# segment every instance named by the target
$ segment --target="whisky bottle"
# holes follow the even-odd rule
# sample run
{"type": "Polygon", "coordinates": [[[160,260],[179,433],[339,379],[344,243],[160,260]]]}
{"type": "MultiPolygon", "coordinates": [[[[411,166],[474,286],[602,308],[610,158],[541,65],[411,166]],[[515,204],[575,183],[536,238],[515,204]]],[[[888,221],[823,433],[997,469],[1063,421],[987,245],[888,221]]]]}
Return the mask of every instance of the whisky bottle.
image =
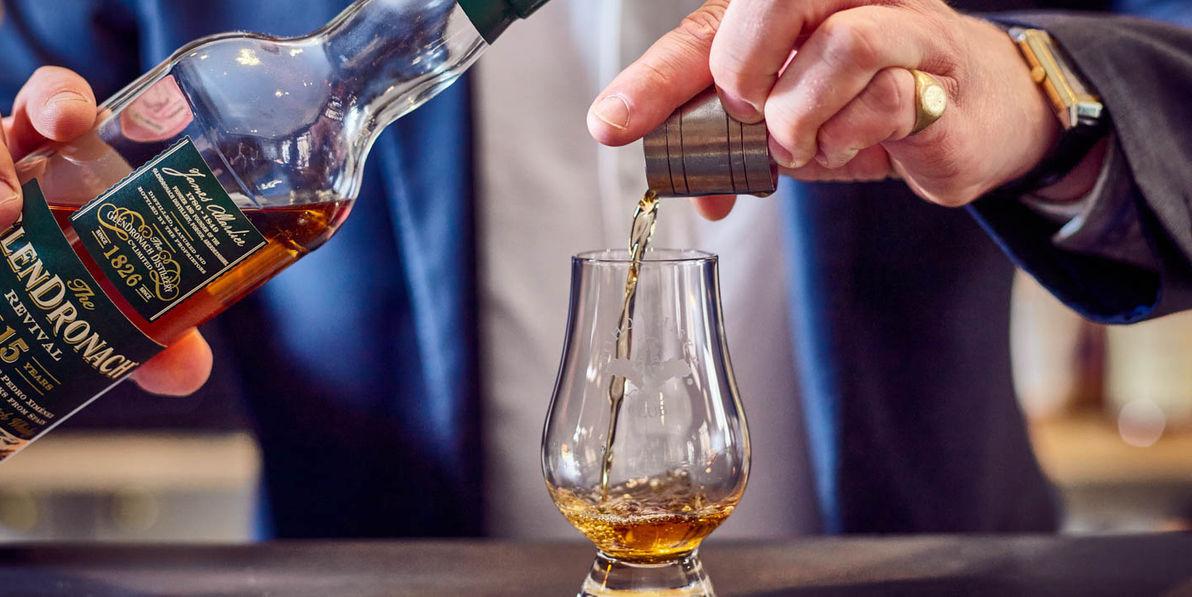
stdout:
{"type": "Polygon", "coordinates": [[[243,33],[217,35],[195,41],[103,103],[93,131],[71,143],[46,146],[16,164],[24,195],[23,217],[0,238],[0,460],[11,455],[96,398],[190,328],[210,319],[332,236],[350,212],[371,145],[385,126],[429,100],[463,73],[510,23],[531,13],[547,0],[359,0],[322,28],[306,36],[286,39],[243,33]]]}

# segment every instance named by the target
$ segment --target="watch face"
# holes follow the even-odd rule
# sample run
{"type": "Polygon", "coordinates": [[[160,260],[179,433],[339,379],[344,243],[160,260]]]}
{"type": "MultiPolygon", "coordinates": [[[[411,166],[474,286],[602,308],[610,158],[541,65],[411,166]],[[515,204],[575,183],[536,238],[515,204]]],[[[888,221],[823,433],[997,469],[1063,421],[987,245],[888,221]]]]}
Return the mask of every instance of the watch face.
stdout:
{"type": "Polygon", "coordinates": [[[1102,117],[1102,106],[1098,98],[1090,93],[1080,77],[1070,66],[1062,51],[1047,32],[1036,29],[1011,29],[1010,34],[1017,43],[1032,72],[1032,78],[1043,87],[1064,129],[1069,130],[1075,127],[1095,124],[1102,117]]]}

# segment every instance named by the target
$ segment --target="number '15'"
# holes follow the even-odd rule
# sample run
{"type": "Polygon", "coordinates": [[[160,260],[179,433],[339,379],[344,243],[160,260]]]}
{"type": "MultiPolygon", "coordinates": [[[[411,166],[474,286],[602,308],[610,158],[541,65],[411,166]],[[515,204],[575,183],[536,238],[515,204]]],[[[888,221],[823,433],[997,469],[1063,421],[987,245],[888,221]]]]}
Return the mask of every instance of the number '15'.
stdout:
{"type": "Polygon", "coordinates": [[[0,334],[0,344],[7,342],[0,350],[0,361],[10,364],[15,363],[23,352],[28,351],[29,346],[24,339],[18,338],[8,342],[11,337],[16,333],[13,327],[9,326],[0,334]]]}

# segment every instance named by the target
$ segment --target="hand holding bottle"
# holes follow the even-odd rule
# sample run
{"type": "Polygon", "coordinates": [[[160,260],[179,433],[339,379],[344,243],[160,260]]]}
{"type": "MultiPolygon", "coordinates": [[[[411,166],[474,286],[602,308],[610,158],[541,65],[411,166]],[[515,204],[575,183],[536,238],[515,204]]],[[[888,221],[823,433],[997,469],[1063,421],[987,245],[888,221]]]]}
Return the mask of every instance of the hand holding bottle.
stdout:
{"type": "Polygon", "coordinates": [[[62,69],[41,69],[20,94],[0,161],[0,296],[0,374],[19,400],[0,409],[0,461],[11,456],[131,374],[141,387],[163,394],[186,394],[202,384],[211,371],[211,351],[195,329],[328,240],[345,220],[358,193],[366,156],[383,127],[429,100],[466,70],[509,23],[527,15],[546,0],[471,1],[357,0],[325,26],[309,34],[285,39],[249,33],[220,34],[189,43],[98,106],[81,77],[62,69]]]}
{"type": "MultiPolygon", "coordinates": [[[[14,163],[32,151],[48,143],[68,143],[90,133],[96,120],[97,108],[95,97],[88,83],[76,73],[60,67],[44,67],[35,71],[16,96],[12,115],[4,119],[0,147],[0,229],[7,229],[20,217],[22,206],[21,186],[14,163]]],[[[193,392],[203,385],[211,372],[212,356],[210,348],[199,332],[193,329],[165,350],[148,361],[132,374],[132,379],[145,390],[163,395],[185,395],[193,392]]]]}

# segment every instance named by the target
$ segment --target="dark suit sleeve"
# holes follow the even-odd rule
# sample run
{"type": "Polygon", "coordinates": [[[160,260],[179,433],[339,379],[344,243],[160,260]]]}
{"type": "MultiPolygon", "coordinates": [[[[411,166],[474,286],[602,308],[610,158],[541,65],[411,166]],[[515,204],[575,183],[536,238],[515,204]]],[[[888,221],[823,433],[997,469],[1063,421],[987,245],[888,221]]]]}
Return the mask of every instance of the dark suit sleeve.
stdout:
{"type": "Polygon", "coordinates": [[[980,222],[1018,265],[1035,277],[1065,303],[1092,320],[1110,323],[1128,323],[1192,308],[1192,29],[1127,17],[1042,13],[999,15],[995,20],[1045,29],[1057,39],[1091,87],[1099,93],[1113,122],[1116,165],[1109,170],[1111,185],[1119,191],[1098,196],[1097,218],[1083,234],[1080,248],[1054,241],[1062,226],[1013,197],[988,196],[970,207],[980,222]],[[1140,234],[1150,252],[1147,267],[1135,259],[1115,259],[1113,255],[1136,254],[1140,234]]]}

